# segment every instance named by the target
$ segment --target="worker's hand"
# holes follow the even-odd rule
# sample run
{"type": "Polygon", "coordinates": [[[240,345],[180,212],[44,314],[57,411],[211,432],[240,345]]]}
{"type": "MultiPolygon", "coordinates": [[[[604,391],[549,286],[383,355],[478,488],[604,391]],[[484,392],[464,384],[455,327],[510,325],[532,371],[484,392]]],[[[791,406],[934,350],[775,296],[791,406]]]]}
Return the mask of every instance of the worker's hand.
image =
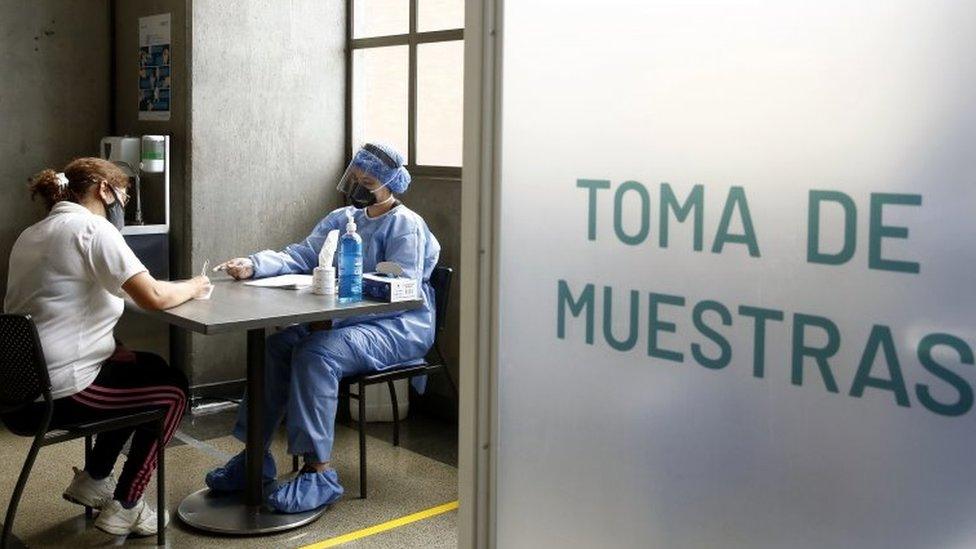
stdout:
{"type": "Polygon", "coordinates": [[[215,271],[226,271],[227,274],[238,280],[247,279],[251,278],[254,274],[253,263],[249,258],[235,258],[220,264],[213,269],[215,271]]]}
{"type": "Polygon", "coordinates": [[[198,276],[186,281],[192,286],[192,295],[194,299],[207,298],[212,290],[213,286],[210,280],[207,276],[198,276]]]}

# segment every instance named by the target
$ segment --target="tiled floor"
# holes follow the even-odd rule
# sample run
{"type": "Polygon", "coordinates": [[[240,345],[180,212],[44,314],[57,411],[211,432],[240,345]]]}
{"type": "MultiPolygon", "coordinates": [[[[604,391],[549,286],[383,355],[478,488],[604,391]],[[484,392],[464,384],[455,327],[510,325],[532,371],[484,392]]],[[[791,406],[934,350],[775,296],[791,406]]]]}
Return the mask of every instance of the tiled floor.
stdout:
{"type": "MultiPolygon", "coordinates": [[[[365,500],[358,499],[358,438],[355,430],[343,425],[337,426],[334,464],[347,491],[347,496],[334,505],[315,523],[283,534],[260,537],[236,537],[214,536],[190,529],[174,517],[168,531],[170,547],[299,547],[358,530],[455,500],[457,496],[456,429],[450,423],[424,418],[411,418],[402,425],[401,447],[394,447],[390,442],[391,425],[372,423],[368,429],[369,497],[365,500]]],[[[100,532],[85,521],[82,508],[65,501],[59,496],[71,477],[71,465],[81,466],[83,447],[81,440],[42,449],[27,487],[14,527],[15,535],[30,547],[95,547],[117,545],[154,546],[155,538],[121,540],[100,532]]],[[[167,488],[168,506],[172,515],[183,497],[203,487],[203,475],[227,456],[240,451],[242,445],[227,434],[234,418],[231,411],[184,420],[181,434],[203,442],[203,449],[174,440],[167,452],[167,488]]],[[[345,547],[412,547],[447,548],[456,546],[456,512],[450,512],[351,543],[345,547]]],[[[30,441],[2,430],[0,437],[0,505],[5,508],[30,441]]],[[[272,447],[280,472],[290,471],[290,460],[285,451],[283,433],[279,433],[272,447]]],[[[154,502],[154,481],[145,494],[154,502]]]]}

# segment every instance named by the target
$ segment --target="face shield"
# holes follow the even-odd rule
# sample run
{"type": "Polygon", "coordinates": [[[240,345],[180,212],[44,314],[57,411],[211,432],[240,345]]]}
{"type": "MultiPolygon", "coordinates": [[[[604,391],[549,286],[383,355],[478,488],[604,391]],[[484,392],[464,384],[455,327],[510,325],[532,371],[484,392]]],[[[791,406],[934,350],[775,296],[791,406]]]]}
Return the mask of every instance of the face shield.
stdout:
{"type": "Polygon", "coordinates": [[[354,206],[358,208],[363,208],[376,204],[382,204],[394,199],[392,189],[388,189],[385,194],[380,190],[389,187],[390,183],[399,175],[399,165],[382,150],[372,145],[368,144],[362,147],[351,160],[338,184],[337,189],[346,195],[354,206]],[[383,200],[378,200],[377,194],[381,198],[388,194],[383,200]]]}
{"type": "Polygon", "coordinates": [[[374,204],[378,203],[377,198],[375,193],[386,186],[374,177],[367,174],[359,167],[350,163],[339,183],[337,189],[346,195],[354,206],[358,208],[364,208],[374,204]]]}

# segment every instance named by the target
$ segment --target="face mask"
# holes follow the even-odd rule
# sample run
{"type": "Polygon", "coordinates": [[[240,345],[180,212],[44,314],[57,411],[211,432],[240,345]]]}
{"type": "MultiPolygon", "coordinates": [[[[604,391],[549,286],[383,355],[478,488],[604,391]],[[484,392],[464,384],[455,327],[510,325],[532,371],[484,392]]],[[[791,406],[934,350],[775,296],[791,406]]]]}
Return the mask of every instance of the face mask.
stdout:
{"type": "Polygon", "coordinates": [[[115,199],[113,203],[109,204],[105,204],[106,212],[106,218],[121,232],[125,225],[124,210],[118,195],[114,189],[110,185],[110,189],[115,199]]]}
{"type": "Polygon", "coordinates": [[[377,203],[375,195],[362,185],[356,185],[348,195],[350,202],[357,208],[362,209],[377,203]]]}
{"type": "Polygon", "coordinates": [[[392,193],[385,199],[381,202],[378,202],[374,193],[361,185],[356,185],[348,196],[350,201],[354,207],[361,209],[377,204],[381,205],[391,201],[395,198],[392,193]]]}

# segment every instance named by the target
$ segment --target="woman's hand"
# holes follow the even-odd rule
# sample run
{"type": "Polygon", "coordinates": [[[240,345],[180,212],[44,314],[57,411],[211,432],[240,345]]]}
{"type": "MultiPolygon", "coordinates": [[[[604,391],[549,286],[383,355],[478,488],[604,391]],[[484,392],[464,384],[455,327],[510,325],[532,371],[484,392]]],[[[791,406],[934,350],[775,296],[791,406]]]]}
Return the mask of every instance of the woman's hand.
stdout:
{"type": "Polygon", "coordinates": [[[151,310],[159,310],[171,308],[198,296],[205,296],[212,286],[208,277],[200,276],[187,280],[178,282],[172,282],[156,280],[148,272],[144,271],[132,277],[123,284],[122,288],[140,308],[151,310]]]}
{"type": "Polygon", "coordinates": [[[247,279],[252,278],[254,273],[253,266],[253,262],[248,258],[236,258],[224,262],[213,268],[214,272],[219,271],[226,271],[227,274],[238,280],[247,279]]]}
{"type": "Polygon", "coordinates": [[[198,276],[186,281],[192,287],[192,297],[195,299],[199,299],[208,297],[212,291],[213,285],[207,276],[198,276]]]}

